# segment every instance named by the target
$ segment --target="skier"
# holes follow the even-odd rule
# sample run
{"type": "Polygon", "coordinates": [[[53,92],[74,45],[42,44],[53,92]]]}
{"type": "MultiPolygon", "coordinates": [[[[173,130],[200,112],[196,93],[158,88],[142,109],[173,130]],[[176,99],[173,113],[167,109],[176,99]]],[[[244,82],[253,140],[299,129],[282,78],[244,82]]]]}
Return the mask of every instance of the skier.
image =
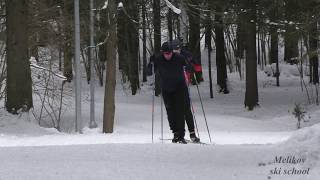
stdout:
{"type": "MultiPolygon", "coordinates": [[[[200,141],[200,139],[196,136],[195,129],[193,114],[191,108],[191,104],[189,91],[186,91],[185,98],[186,96],[185,111],[185,120],[187,124],[191,141],[197,143],[201,142],[200,141]]],[[[173,52],[181,55],[185,57],[185,60],[187,60],[186,64],[190,64],[189,65],[185,67],[185,72],[184,70],[186,84],[189,85],[191,81],[190,76],[194,73],[193,66],[191,66],[192,56],[188,51],[184,50],[181,49],[181,44],[179,40],[173,40],[172,43],[173,52]]]]}
{"type": "Polygon", "coordinates": [[[161,91],[165,106],[168,120],[170,128],[173,132],[174,136],[172,140],[173,143],[180,143],[187,144],[186,140],[184,139],[185,133],[185,127],[184,115],[186,100],[187,87],[185,81],[183,68],[186,66],[186,62],[183,56],[173,52],[172,45],[168,42],[162,43],[161,51],[161,55],[156,58],[154,62],[155,67],[155,72],[159,74],[160,80],[161,91]]]}

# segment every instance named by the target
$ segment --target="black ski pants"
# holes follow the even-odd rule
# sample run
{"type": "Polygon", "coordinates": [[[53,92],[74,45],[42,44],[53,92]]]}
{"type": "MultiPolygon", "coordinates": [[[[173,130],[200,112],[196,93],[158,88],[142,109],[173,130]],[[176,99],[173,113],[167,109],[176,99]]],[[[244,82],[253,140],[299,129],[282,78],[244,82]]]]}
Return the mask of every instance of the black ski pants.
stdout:
{"type": "Polygon", "coordinates": [[[184,125],[185,127],[185,122],[184,118],[185,116],[186,96],[185,96],[187,89],[185,86],[184,88],[180,88],[172,92],[170,92],[162,91],[162,95],[167,113],[167,116],[170,128],[175,135],[176,132],[179,137],[183,138],[185,134],[185,130],[184,125]]]}

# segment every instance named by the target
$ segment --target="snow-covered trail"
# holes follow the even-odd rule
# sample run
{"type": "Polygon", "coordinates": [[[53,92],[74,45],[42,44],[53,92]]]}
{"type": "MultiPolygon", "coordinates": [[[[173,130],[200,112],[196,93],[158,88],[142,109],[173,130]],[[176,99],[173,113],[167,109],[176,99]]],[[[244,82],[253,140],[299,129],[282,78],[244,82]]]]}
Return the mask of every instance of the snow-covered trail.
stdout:
{"type": "MultiPolygon", "coordinates": [[[[73,179],[80,180],[84,180],[93,179],[98,180],[102,179],[133,180],[175,180],[179,179],[186,180],[249,180],[247,179],[262,180],[270,179],[289,180],[316,180],[316,174],[320,168],[312,168],[309,175],[271,175],[269,171],[277,167],[287,168],[285,165],[276,165],[272,164],[276,156],[286,155],[280,150],[272,145],[201,145],[190,144],[186,145],[180,144],[105,144],[103,145],[84,145],[62,146],[22,147],[4,147],[0,148],[0,180],[40,180],[44,179],[51,180],[73,179]]],[[[296,168],[305,168],[298,164],[293,166],[296,168]]]]}
{"type": "Polygon", "coordinates": [[[235,179],[239,180],[256,179],[266,179],[269,172],[265,167],[259,165],[260,162],[269,161],[273,161],[270,146],[208,146],[190,145],[160,144],[108,144],[104,145],[60,146],[30,147],[14,147],[0,148],[0,179],[6,180],[31,179],[35,180],[40,179],[96,179],[112,179],[123,180],[134,179],[145,180],[149,179],[156,180],[171,180],[182,179],[189,180],[193,179],[210,180],[214,179],[227,180],[235,179]],[[20,164],[23,163],[23,168],[20,164]]]}

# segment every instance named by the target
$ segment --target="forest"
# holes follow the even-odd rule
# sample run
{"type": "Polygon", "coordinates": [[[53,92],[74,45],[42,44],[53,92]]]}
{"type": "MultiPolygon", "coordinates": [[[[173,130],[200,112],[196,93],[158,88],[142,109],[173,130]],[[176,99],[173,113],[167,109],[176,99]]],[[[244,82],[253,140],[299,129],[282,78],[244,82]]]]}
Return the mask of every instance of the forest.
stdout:
{"type": "Polygon", "coordinates": [[[73,94],[72,83],[77,79],[75,75],[76,71],[84,75],[88,84],[97,80],[101,87],[105,85],[104,104],[104,132],[113,132],[115,84],[122,84],[134,95],[138,94],[140,88],[147,80],[147,69],[149,57],[160,52],[160,47],[163,42],[179,39],[185,48],[189,50],[195,59],[199,60],[203,67],[208,70],[210,87],[210,98],[213,98],[213,85],[217,86],[219,92],[224,93],[227,99],[229,91],[228,73],[238,73],[239,80],[245,80],[245,94],[244,105],[249,111],[260,105],[257,72],[269,69],[268,75],[274,77],[276,86],[281,86],[280,77],[279,63],[289,64],[299,71],[302,90],[306,91],[309,104],[319,104],[318,92],[319,88],[318,38],[319,2],[315,0],[300,1],[296,0],[246,0],[242,1],[232,0],[223,1],[219,0],[183,0],[163,1],[159,0],[95,1],[79,0],[80,31],[79,64],[77,65],[76,51],[77,47],[75,19],[75,5],[73,1],[67,0],[48,0],[44,1],[32,0],[2,0],[0,9],[2,15],[1,36],[1,99],[5,101],[5,107],[8,112],[15,114],[32,109],[33,114],[40,124],[43,117],[50,117],[53,127],[60,129],[61,114],[63,107],[68,106],[71,98],[73,94]],[[116,83],[116,72],[120,72],[121,80],[116,83]],[[316,95],[312,97],[308,92],[315,89],[316,95]],[[36,104],[32,101],[35,97],[41,102],[36,104]],[[212,69],[213,63],[216,69],[214,74],[212,69]],[[216,82],[212,81],[215,76],[216,82]],[[284,52],[280,53],[281,48],[284,52]]]}
{"type": "Polygon", "coordinates": [[[47,180],[71,179],[160,180],[196,180],[264,179],[317,180],[320,176],[319,42],[320,0],[94,0],[0,0],[0,180],[20,179],[47,180]]]}

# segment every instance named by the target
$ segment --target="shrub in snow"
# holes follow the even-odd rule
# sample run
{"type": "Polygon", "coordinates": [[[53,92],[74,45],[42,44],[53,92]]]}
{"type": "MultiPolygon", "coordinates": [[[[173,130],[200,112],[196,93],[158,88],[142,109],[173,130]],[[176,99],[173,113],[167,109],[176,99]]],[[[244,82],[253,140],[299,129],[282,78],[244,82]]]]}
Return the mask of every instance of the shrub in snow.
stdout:
{"type": "MultiPolygon", "coordinates": [[[[276,77],[276,63],[272,63],[271,65],[267,65],[264,70],[265,74],[267,74],[267,76],[271,76],[276,77]]],[[[281,68],[279,65],[279,75],[280,77],[281,68]]]]}
{"type": "Polygon", "coordinates": [[[38,63],[34,57],[30,57],[30,63],[32,79],[33,84],[34,104],[34,109],[32,109],[32,113],[37,120],[39,125],[47,127],[53,127],[60,131],[61,127],[62,112],[66,111],[67,107],[69,107],[71,103],[72,91],[67,87],[64,88],[67,78],[60,73],[59,69],[54,66],[55,62],[55,53],[49,49],[45,48],[40,51],[41,57],[40,61],[38,63]]]}
{"type": "Polygon", "coordinates": [[[264,69],[264,71],[267,76],[271,76],[273,74],[273,70],[271,65],[267,65],[264,69]]]}
{"type": "Polygon", "coordinates": [[[297,120],[297,128],[300,129],[301,127],[301,120],[303,120],[305,116],[305,112],[306,113],[303,109],[300,104],[295,104],[294,111],[292,113],[295,117],[297,120]]]}

